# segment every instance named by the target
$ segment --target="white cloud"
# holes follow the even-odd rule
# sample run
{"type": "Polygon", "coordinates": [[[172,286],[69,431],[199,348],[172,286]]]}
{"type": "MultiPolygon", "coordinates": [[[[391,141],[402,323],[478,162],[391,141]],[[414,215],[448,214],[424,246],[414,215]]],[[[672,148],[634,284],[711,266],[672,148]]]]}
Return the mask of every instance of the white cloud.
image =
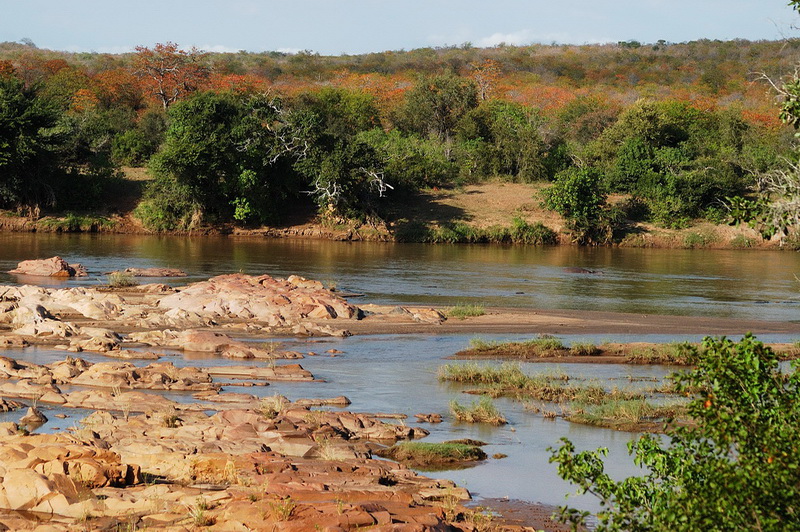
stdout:
{"type": "Polygon", "coordinates": [[[233,48],[223,45],[212,45],[207,44],[196,47],[199,49],[207,52],[220,53],[238,53],[240,50],[240,48],[233,48]]]}
{"type": "Polygon", "coordinates": [[[505,33],[497,32],[487,37],[483,37],[477,41],[477,45],[481,47],[491,47],[503,43],[510,45],[522,45],[527,44],[535,40],[535,36],[531,30],[526,29],[515,32],[505,33]]]}
{"type": "Polygon", "coordinates": [[[528,29],[524,29],[515,32],[505,33],[498,32],[478,40],[476,45],[480,47],[491,47],[496,46],[502,43],[509,45],[514,45],[518,46],[534,43],[569,43],[573,44],[586,43],[599,43],[616,42],[615,40],[607,37],[599,38],[587,37],[579,38],[567,32],[536,33],[528,29]]]}
{"type": "Polygon", "coordinates": [[[287,54],[296,54],[304,50],[300,48],[282,47],[284,48],[279,48],[275,51],[287,54]]]}

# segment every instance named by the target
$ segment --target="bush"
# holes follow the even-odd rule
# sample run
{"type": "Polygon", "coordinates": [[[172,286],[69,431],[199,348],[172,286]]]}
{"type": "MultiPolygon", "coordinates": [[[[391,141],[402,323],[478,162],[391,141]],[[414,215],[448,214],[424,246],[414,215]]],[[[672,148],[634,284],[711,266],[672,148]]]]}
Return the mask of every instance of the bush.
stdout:
{"type": "MultiPolygon", "coordinates": [[[[676,391],[693,397],[686,410],[693,423],[681,427],[667,426],[668,445],[658,437],[646,435],[629,445],[635,463],[647,471],[646,475],[614,481],[604,472],[603,458],[608,450],[577,452],[569,440],[563,438],[561,447],[552,450],[551,461],[557,463],[560,476],[578,485],[580,493],[588,492],[598,497],[605,508],[597,516],[599,531],[638,530],[671,531],[720,530],[751,530],[780,531],[800,528],[800,456],[797,452],[797,442],[800,437],[800,374],[795,363],[788,374],[782,373],[776,353],[748,334],[738,343],[724,338],[703,340],[703,354],[693,371],[675,377],[676,391]]],[[[589,513],[562,507],[561,517],[577,526],[582,526],[589,513]]]]}
{"type": "Polygon", "coordinates": [[[108,286],[116,288],[128,287],[135,286],[139,284],[138,282],[132,274],[122,271],[116,271],[107,275],[108,286]]]}
{"type": "Polygon", "coordinates": [[[144,200],[134,209],[134,216],[141,221],[146,228],[156,231],[183,230],[192,229],[199,221],[200,205],[193,200],[191,192],[188,186],[182,185],[172,178],[168,177],[159,177],[146,188],[144,200]]]}
{"type": "Polygon", "coordinates": [[[544,203],[547,208],[554,210],[565,218],[574,241],[580,244],[601,244],[610,242],[613,235],[613,229],[609,215],[610,211],[606,209],[606,194],[603,187],[601,174],[590,168],[571,168],[559,174],[554,184],[543,191],[544,203]]]}

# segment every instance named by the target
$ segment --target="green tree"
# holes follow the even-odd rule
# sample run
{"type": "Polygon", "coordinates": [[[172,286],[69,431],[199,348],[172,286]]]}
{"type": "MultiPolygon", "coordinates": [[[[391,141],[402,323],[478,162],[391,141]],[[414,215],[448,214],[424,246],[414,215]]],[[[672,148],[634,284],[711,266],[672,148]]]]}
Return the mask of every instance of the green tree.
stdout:
{"type": "Polygon", "coordinates": [[[554,138],[546,142],[539,130],[544,121],[531,109],[519,104],[497,100],[489,100],[466,113],[457,126],[459,140],[467,146],[467,150],[457,150],[457,156],[471,155],[470,173],[478,177],[507,176],[525,182],[552,179],[555,173],[563,168],[565,160],[557,160],[561,153],[559,149],[560,139],[554,138]]]}
{"type": "Polygon", "coordinates": [[[57,106],[40,96],[36,88],[26,88],[21,80],[13,76],[0,75],[0,202],[6,206],[24,203],[32,206],[54,203],[54,198],[50,184],[59,169],[59,160],[56,153],[61,141],[55,129],[60,116],[57,106]]]}
{"type": "MultiPolygon", "coordinates": [[[[705,338],[695,369],[674,377],[677,392],[691,397],[687,412],[693,422],[686,426],[666,425],[667,444],[658,436],[646,435],[629,445],[635,463],[648,471],[643,475],[614,482],[604,470],[603,458],[608,450],[576,452],[573,444],[564,438],[560,448],[554,450],[550,461],[558,463],[559,475],[577,485],[579,493],[591,493],[599,498],[604,510],[597,514],[599,531],[714,531],[747,530],[779,531],[800,529],[800,454],[797,449],[800,432],[800,374],[795,363],[789,373],[782,372],[776,353],[748,335],[738,343],[725,339],[705,338]]],[[[589,514],[562,507],[561,516],[578,528],[589,514]]]]}
{"type": "Polygon", "coordinates": [[[168,113],[170,124],[160,151],[151,160],[150,166],[157,177],[146,200],[151,203],[138,211],[154,220],[193,222],[204,220],[252,222],[268,222],[279,218],[283,201],[292,187],[293,172],[291,168],[294,153],[306,146],[294,131],[287,131],[290,126],[281,102],[261,95],[249,96],[226,93],[204,92],[172,105],[168,113]],[[187,194],[189,201],[179,202],[183,209],[192,209],[194,213],[178,212],[163,216],[157,215],[158,205],[168,205],[157,200],[160,195],[174,196],[179,191],[187,194]]]}
{"type": "Polygon", "coordinates": [[[292,117],[293,128],[306,146],[303,157],[297,159],[293,167],[309,184],[309,192],[323,215],[329,215],[361,218],[365,215],[377,214],[377,200],[394,187],[385,180],[383,162],[374,147],[359,135],[380,126],[377,108],[372,97],[365,93],[340,89],[327,89],[319,92],[301,95],[295,105],[292,117]]]}
{"type": "Polygon", "coordinates": [[[474,82],[451,73],[432,77],[422,76],[412,90],[408,92],[402,105],[396,110],[393,120],[399,129],[406,132],[411,132],[424,136],[435,136],[443,140],[450,140],[453,135],[456,125],[466,113],[478,105],[477,89],[474,82]]]}

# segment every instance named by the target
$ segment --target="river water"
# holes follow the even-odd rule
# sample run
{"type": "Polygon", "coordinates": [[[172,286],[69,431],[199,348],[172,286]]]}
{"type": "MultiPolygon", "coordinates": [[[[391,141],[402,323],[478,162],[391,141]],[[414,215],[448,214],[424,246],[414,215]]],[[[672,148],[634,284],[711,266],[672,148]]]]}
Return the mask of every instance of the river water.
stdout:
{"type": "MultiPolygon", "coordinates": [[[[284,276],[294,273],[335,285],[341,290],[365,294],[370,302],[442,305],[479,302],[485,305],[554,309],[576,309],[657,314],[679,314],[787,321],[800,319],[800,253],[752,250],[685,250],[507,246],[491,245],[440,245],[344,242],[223,237],[168,237],[131,235],[51,234],[4,233],[0,235],[0,272],[13,268],[19,260],[60,255],[71,262],[82,262],[91,272],[90,278],[68,281],[69,285],[105,282],[104,272],[122,268],[156,266],[182,268],[190,276],[177,282],[201,280],[216,274],[238,272],[284,276]],[[564,268],[584,268],[597,273],[567,273],[564,268]]],[[[12,275],[0,274],[0,282],[14,282],[12,275]]]]}
{"type": "MultiPolygon", "coordinates": [[[[66,281],[46,281],[52,285],[70,286],[105,282],[105,272],[126,267],[171,267],[184,269],[190,276],[166,281],[184,283],[232,272],[285,276],[295,273],[365,295],[354,302],[448,305],[467,301],[493,306],[605,310],[610,311],[694,315],[791,321],[798,319],[800,255],[792,252],[628,249],[597,249],[359,243],[245,238],[106,235],[2,234],[0,238],[0,270],[7,271],[21,260],[59,255],[71,262],[81,262],[91,271],[88,278],[66,281]],[[566,268],[585,268],[597,273],[567,273],[566,268]]],[[[461,387],[438,382],[437,371],[450,355],[468,346],[471,335],[380,335],[333,339],[304,339],[285,342],[288,349],[322,354],[299,361],[324,383],[277,383],[256,392],[264,395],[283,394],[290,398],[348,396],[353,403],[347,409],[364,412],[397,412],[407,414],[411,424],[415,413],[447,413],[450,400],[469,403],[475,396],[465,396],[461,387]],[[345,352],[337,357],[323,355],[331,347],[345,352]]],[[[495,402],[510,424],[499,428],[453,423],[446,415],[444,424],[423,426],[431,431],[428,442],[468,437],[489,442],[486,453],[509,455],[466,470],[430,473],[434,476],[453,479],[479,498],[508,498],[554,505],[563,504],[570,487],[558,478],[547,449],[567,436],[581,449],[610,448],[609,467],[615,477],[637,473],[625,449],[634,434],[578,425],[533,414],[518,402],[500,399],[495,402]]],[[[581,379],[597,379],[609,386],[623,386],[639,378],[664,379],[670,368],[645,366],[522,363],[526,373],[559,372],[581,379]]],[[[590,338],[565,336],[564,341],[651,341],[698,340],[694,337],[602,335],[590,338]]],[[[3,353],[42,364],[61,359],[68,353],[33,348],[3,353]]],[[[178,365],[219,365],[239,362],[177,354],[167,359],[178,365]]],[[[52,420],[41,430],[65,429],[82,415],[72,410],[70,420],[52,420]]],[[[590,498],[571,498],[569,503],[590,510],[598,508],[590,498]]],[[[520,335],[481,335],[486,340],[515,340],[528,338],[520,335]]],[[[20,281],[10,274],[0,274],[0,284],[20,281]]],[[[191,395],[171,394],[175,400],[192,401],[191,395]]],[[[95,355],[84,354],[91,361],[109,360],[95,355]]],[[[779,336],[763,339],[769,341],[793,341],[779,336]]],[[[1,420],[12,419],[19,413],[2,416],[1,420]]]]}

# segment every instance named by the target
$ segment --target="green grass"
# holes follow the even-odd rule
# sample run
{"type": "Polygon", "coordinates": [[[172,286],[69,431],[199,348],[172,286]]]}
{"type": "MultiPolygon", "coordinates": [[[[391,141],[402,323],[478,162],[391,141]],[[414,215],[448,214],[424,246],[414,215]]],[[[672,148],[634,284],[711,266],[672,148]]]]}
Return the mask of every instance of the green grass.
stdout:
{"type": "Polygon", "coordinates": [[[547,335],[541,335],[541,336],[521,342],[488,342],[478,338],[473,338],[470,342],[470,350],[460,352],[458,355],[473,355],[477,354],[484,355],[502,357],[536,358],[545,357],[553,357],[569,354],[569,350],[560,339],[547,335]]]}
{"type": "Polygon", "coordinates": [[[61,218],[45,218],[37,222],[37,226],[44,230],[63,232],[91,232],[98,231],[105,228],[112,228],[115,224],[113,221],[101,216],[84,215],[78,215],[71,213],[61,218]]]}
{"type": "Polygon", "coordinates": [[[518,217],[514,217],[510,227],[494,226],[487,228],[478,228],[462,222],[451,222],[438,227],[431,227],[418,223],[411,223],[396,232],[395,236],[399,241],[412,242],[439,243],[507,243],[533,245],[553,245],[558,243],[558,237],[557,233],[540,222],[530,224],[518,217]]]}
{"type": "Polygon", "coordinates": [[[568,407],[565,417],[568,421],[584,424],[609,428],[615,428],[623,430],[641,430],[643,423],[657,424],[662,423],[669,418],[673,418],[685,412],[685,408],[678,403],[656,406],[643,399],[612,399],[595,405],[577,402],[568,407]]]}
{"type": "Polygon", "coordinates": [[[478,446],[454,442],[437,443],[417,442],[401,442],[389,448],[380,450],[375,453],[379,456],[410,464],[420,468],[433,468],[439,466],[443,466],[483,460],[488,456],[478,446]]]}
{"type": "Polygon", "coordinates": [[[479,304],[458,304],[448,310],[447,317],[459,319],[465,319],[469,317],[477,317],[485,314],[484,306],[479,304]]]}
{"type": "Polygon", "coordinates": [[[685,365],[691,365],[697,362],[697,357],[701,355],[695,346],[687,342],[675,342],[667,344],[663,344],[655,346],[632,350],[626,356],[626,362],[641,364],[685,365]]]}
{"type": "Polygon", "coordinates": [[[576,356],[595,356],[600,354],[601,350],[595,344],[586,342],[581,342],[577,343],[573,343],[569,350],[570,354],[576,356]]]}
{"type": "Polygon", "coordinates": [[[509,396],[521,399],[535,399],[549,402],[562,403],[576,401],[597,404],[609,399],[630,399],[641,398],[642,394],[615,389],[608,391],[598,385],[571,385],[562,376],[541,374],[532,376],[526,375],[517,364],[508,363],[497,366],[472,364],[450,364],[439,367],[439,380],[480,386],[481,391],[492,396],[509,396]]]}
{"type": "Polygon", "coordinates": [[[502,425],[507,422],[506,418],[498,411],[490,397],[485,395],[481,397],[478,401],[473,401],[469,406],[463,405],[454,400],[450,402],[450,409],[452,414],[457,421],[469,423],[483,423],[495,425],[502,425]]]}
{"type": "Polygon", "coordinates": [[[729,241],[729,245],[734,248],[741,249],[745,249],[754,247],[756,243],[755,239],[739,234],[729,241]]]}
{"type": "Polygon", "coordinates": [[[717,241],[717,236],[711,233],[691,232],[685,235],[683,243],[684,247],[693,249],[698,248],[704,248],[709,246],[717,241]]]}

